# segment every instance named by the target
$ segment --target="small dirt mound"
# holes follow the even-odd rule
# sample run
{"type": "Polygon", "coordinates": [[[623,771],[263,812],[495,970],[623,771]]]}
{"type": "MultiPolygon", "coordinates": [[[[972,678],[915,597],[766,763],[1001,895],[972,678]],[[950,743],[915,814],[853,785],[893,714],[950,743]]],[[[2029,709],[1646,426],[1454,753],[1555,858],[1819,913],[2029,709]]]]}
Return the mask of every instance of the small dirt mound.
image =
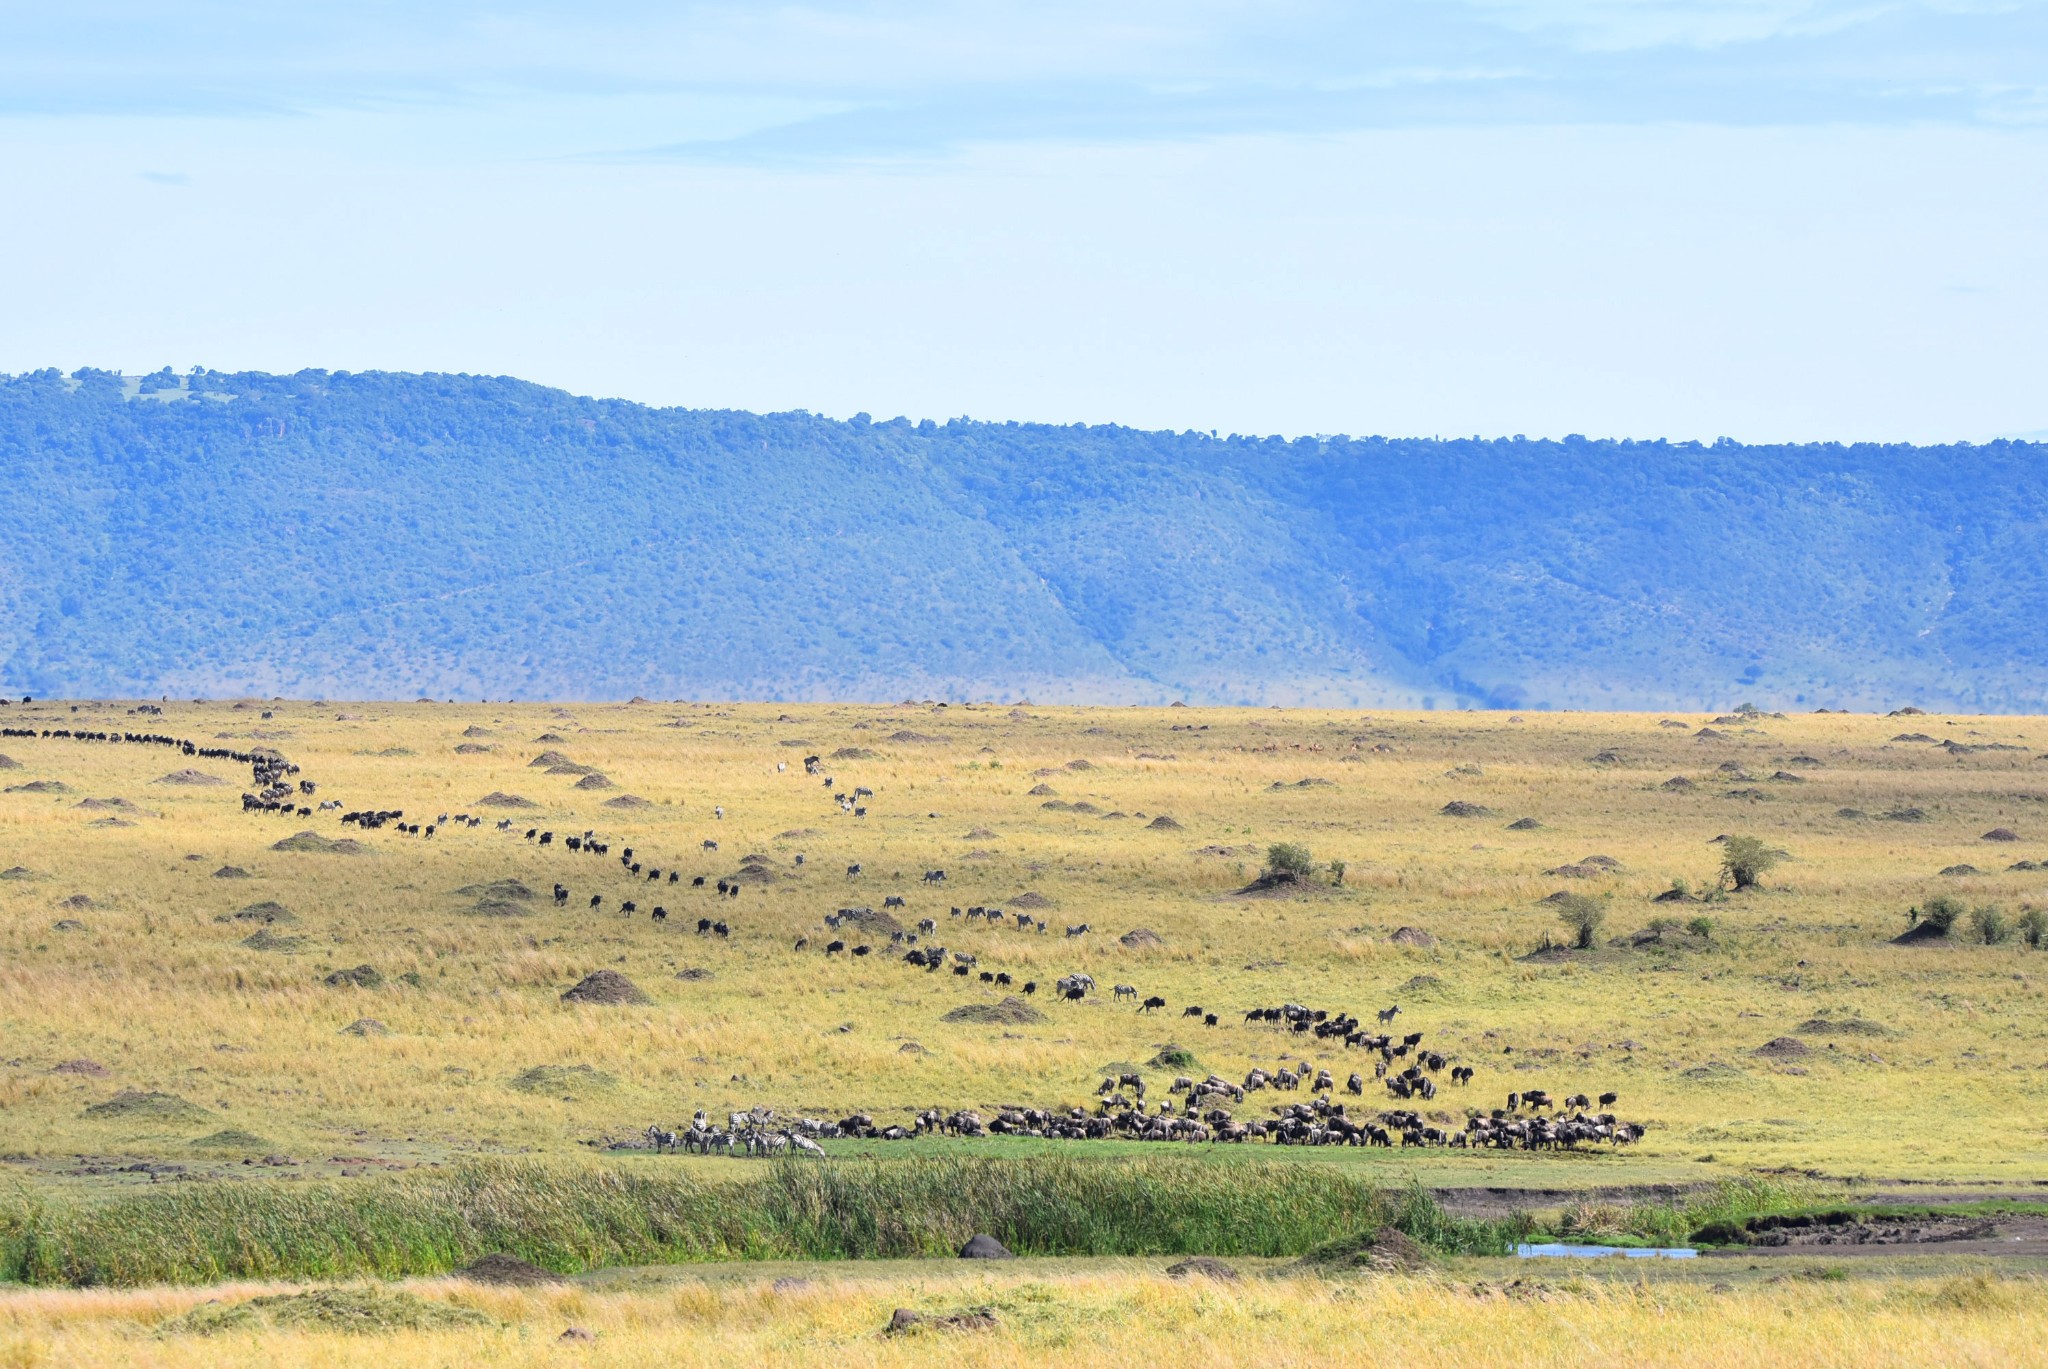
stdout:
{"type": "Polygon", "coordinates": [[[1453,800],[1442,807],[1439,811],[1440,815],[1458,818],[1475,818],[1491,816],[1493,810],[1482,805],[1462,800],[1453,800]]]}
{"type": "Polygon", "coordinates": [[[1984,833],[1981,839],[1988,842],[2008,843],[2020,841],[2019,835],[2010,828],[1998,827],[1984,833]]]}
{"type": "Polygon", "coordinates": [[[561,995],[562,1001],[609,1005],[650,1004],[653,1000],[621,973],[607,968],[589,973],[577,984],[561,995]]]}
{"type": "Polygon", "coordinates": [[[388,1027],[378,1019],[364,1017],[358,1019],[339,1030],[339,1034],[345,1034],[361,1037],[382,1037],[390,1035],[388,1027]]]}
{"type": "Polygon", "coordinates": [[[502,791],[493,791],[478,800],[475,806],[491,808],[525,810],[537,809],[542,806],[522,796],[502,791]]]}
{"type": "Polygon", "coordinates": [[[135,812],[139,811],[132,802],[120,797],[102,799],[89,797],[74,805],[76,809],[88,811],[108,811],[135,812]]]}
{"type": "Polygon", "coordinates": [[[1394,944],[1427,949],[1435,947],[1437,942],[1433,935],[1421,929],[1409,926],[1404,926],[1394,931],[1389,940],[1394,944]]]}
{"type": "Polygon", "coordinates": [[[1040,797],[1047,797],[1056,796],[1057,791],[1047,784],[1041,783],[1027,790],[1027,796],[1040,797]]]}
{"type": "Polygon", "coordinates": [[[885,935],[903,930],[902,925],[893,915],[867,907],[839,909],[843,922],[850,922],[868,932],[885,935]]]}
{"type": "Polygon", "coordinates": [[[1507,825],[1506,830],[1515,831],[1529,831],[1541,829],[1544,824],[1539,820],[1533,817],[1523,817],[1507,825]]]}
{"type": "Polygon", "coordinates": [[[542,734],[531,740],[536,744],[561,743],[567,740],[562,736],[551,731],[542,734]]]}
{"type": "Polygon", "coordinates": [[[244,907],[217,920],[261,923],[269,925],[297,923],[298,917],[283,905],[274,901],[266,900],[244,907]]]}
{"type": "Polygon", "coordinates": [[[1397,992],[1404,994],[1412,994],[1423,993],[1441,987],[1442,982],[1438,976],[1427,974],[1418,974],[1400,986],[1397,992]]]}
{"type": "Polygon", "coordinates": [[[495,1253],[483,1257],[457,1272],[456,1277],[493,1286],[530,1287],[558,1284],[565,1281],[562,1276],[507,1254],[495,1253]]]}
{"type": "Polygon", "coordinates": [[[196,1150],[232,1151],[237,1152],[273,1152],[276,1148],[270,1140],[254,1133],[239,1128],[228,1128],[194,1140],[190,1145],[196,1150]]]}
{"type": "Polygon", "coordinates": [[[212,877],[218,879],[238,880],[251,878],[250,873],[241,867],[232,865],[225,865],[214,871],[212,877]]]}
{"type": "Polygon", "coordinates": [[[1927,817],[1926,810],[1916,806],[1903,806],[1886,811],[1881,816],[1883,820],[1916,823],[1925,821],[1927,817]]]}
{"type": "Polygon", "coordinates": [[[460,736],[473,739],[487,737],[494,735],[491,730],[478,725],[472,724],[464,729],[460,736]]]}
{"type": "Polygon", "coordinates": [[[1021,909],[1045,909],[1055,906],[1054,900],[1034,891],[1025,891],[1009,900],[1009,907],[1021,909]]]}
{"type": "Polygon", "coordinates": [[[22,767],[20,763],[12,758],[4,754],[0,754],[0,770],[18,769],[22,767]]]}
{"type": "Polygon", "coordinates": [[[1900,935],[1891,939],[1891,944],[1898,945],[1937,944],[1950,944],[1949,932],[1933,922],[1922,921],[1900,935]]]}
{"type": "Polygon", "coordinates": [[[496,746],[474,743],[460,743],[453,748],[455,755],[470,755],[489,754],[496,750],[496,746]]]}
{"type": "Polygon", "coordinates": [[[203,787],[216,787],[225,785],[227,781],[213,775],[191,768],[183,768],[164,775],[152,783],[164,785],[203,787]]]}
{"type": "Polygon", "coordinates": [[[1945,867],[1939,872],[1941,876],[1959,877],[1976,876],[1985,873],[1977,867],[1966,863],[1959,863],[1945,867]]]}
{"type": "Polygon", "coordinates": [[[104,1077],[111,1072],[99,1062],[86,1058],[63,1061],[52,1067],[51,1073],[78,1075],[92,1077],[104,1077]]]}
{"type": "Polygon", "coordinates": [[[959,1259],[1012,1259],[1016,1256],[995,1238],[986,1234],[975,1234],[959,1250],[959,1259]]]}
{"type": "Polygon", "coordinates": [[[365,989],[379,988],[385,982],[383,974],[371,965],[363,964],[355,967],[336,970],[325,976],[322,982],[331,987],[355,987],[365,989]]]}
{"type": "Polygon", "coordinates": [[[274,843],[270,849],[282,852],[318,853],[348,856],[362,854],[366,848],[360,843],[352,839],[329,840],[308,829],[274,843]]]}
{"type": "Polygon", "coordinates": [[[989,840],[996,838],[996,833],[983,827],[976,827],[965,834],[965,839],[974,840],[989,840]]]}
{"type": "Polygon", "coordinates": [[[1183,825],[1169,815],[1161,815],[1152,819],[1147,825],[1148,830],[1177,831],[1184,830],[1183,825]]]}
{"type": "Polygon", "coordinates": [[[1878,1023],[1864,1018],[1848,1018],[1836,1019],[1816,1016],[1800,1024],[1795,1030],[1803,1035],[1886,1037],[1891,1035],[1890,1030],[1878,1023]]]}
{"type": "Polygon", "coordinates": [[[531,1067],[508,1082],[508,1087],[524,1093],[563,1095],[583,1091],[609,1091],[619,1084],[615,1076],[587,1065],[578,1064],[569,1066],[551,1065],[531,1067]]]}
{"type": "Polygon", "coordinates": [[[1007,996],[996,1004],[966,1004],[945,1013],[940,1020],[946,1022],[1005,1025],[1024,1025],[1041,1023],[1047,1020],[1044,1014],[1016,996],[1007,996]]]}
{"type": "Polygon", "coordinates": [[[13,793],[44,794],[67,794],[72,792],[71,787],[61,781],[51,780],[42,780],[9,787],[4,792],[13,793]]]}
{"type": "Polygon", "coordinates": [[[1545,875],[1556,877],[1579,879],[1588,879],[1602,877],[1610,872],[1601,867],[1579,863],[1550,868],[1544,871],[1545,875]]]}
{"type": "Polygon", "coordinates": [[[582,776],[597,773],[595,767],[572,763],[565,763],[557,765],[550,766],[544,773],[550,776],[560,776],[571,775],[582,776]]]}
{"type": "Polygon", "coordinates": [[[1661,788],[1670,792],[1692,792],[1698,787],[1692,780],[1683,776],[1673,776],[1662,783],[1661,788]]]}
{"type": "Polygon", "coordinates": [[[679,980],[689,982],[701,982],[715,979],[715,973],[707,968],[697,967],[687,967],[677,973],[675,977],[679,980]]]}
{"type": "Polygon", "coordinates": [[[573,787],[578,790],[604,790],[616,788],[615,783],[601,773],[592,772],[584,775],[573,787]]]}
{"type": "Polygon", "coordinates": [[[1241,1280],[1237,1270],[1221,1260],[1206,1256],[1198,1256],[1183,1260],[1167,1267],[1166,1272],[1171,1278],[1182,1279],[1199,1276],[1227,1283],[1235,1283],[1241,1280]]]}
{"type": "Polygon", "coordinates": [[[576,763],[567,754],[557,751],[549,750],[541,753],[528,763],[528,768],[537,768],[546,769],[564,766],[572,766],[576,763]]]}
{"type": "Polygon", "coordinates": [[[1146,1063],[1150,1068],[1161,1069],[1190,1069],[1195,1066],[1196,1058],[1193,1052],[1177,1044],[1169,1043],[1161,1047],[1146,1063]]]}
{"type": "Polygon", "coordinates": [[[372,1285],[260,1296],[240,1303],[207,1302],[159,1327],[158,1336],[244,1333],[272,1328],[367,1334],[497,1327],[500,1323],[482,1312],[401,1292],[389,1292],[372,1285]]]}
{"type": "Polygon", "coordinates": [[[1780,1036],[1757,1048],[1753,1053],[1762,1058],[1784,1060],[1802,1059],[1812,1054],[1812,1048],[1795,1037],[1780,1036]]]}
{"type": "Polygon", "coordinates": [[[303,949],[308,940],[304,937],[273,932],[266,927],[258,930],[239,943],[246,948],[258,951],[291,954],[303,949]]]}
{"type": "Polygon", "coordinates": [[[1359,1270],[1381,1273],[1411,1272],[1427,1268],[1432,1262],[1427,1248],[1396,1228],[1384,1227],[1377,1230],[1339,1238],[1314,1248],[1303,1256],[1298,1267],[1312,1271],[1331,1272],[1359,1270]]]}
{"type": "Polygon", "coordinates": [[[61,900],[57,906],[61,908],[73,911],[84,911],[96,908],[98,904],[91,897],[79,892],[61,900]]]}
{"type": "Polygon", "coordinates": [[[1165,943],[1164,939],[1148,928],[1136,928],[1120,937],[1119,941],[1122,946],[1131,949],[1146,949],[1163,947],[1165,943]]]}
{"type": "Polygon", "coordinates": [[[905,744],[943,744],[943,738],[920,733],[906,729],[895,732],[888,736],[887,741],[905,744]]]}
{"type": "Polygon", "coordinates": [[[652,802],[642,797],[631,794],[625,794],[605,801],[601,806],[613,810],[633,810],[650,808],[654,806],[652,802]]]}
{"type": "Polygon", "coordinates": [[[878,753],[866,748],[849,746],[836,749],[830,755],[829,760],[853,761],[875,759],[878,753]]]}
{"type": "Polygon", "coordinates": [[[0,880],[19,881],[26,881],[31,880],[35,877],[33,872],[26,867],[17,865],[0,872],[0,880]]]}
{"type": "Polygon", "coordinates": [[[170,1092],[122,1090],[108,1100],[87,1107],[81,1115],[93,1120],[134,1120],[180,1122],[190,1122],[208,1119],[212,1116],[206,1109],[170,1092]]]}
{"type": "Polygon", "coordinates": [[[457,895],[498,900],[528,902],[536,898],[534,891],[517,878],[506,878],[485,884],[464,886],[455,891],[457,895]]]}

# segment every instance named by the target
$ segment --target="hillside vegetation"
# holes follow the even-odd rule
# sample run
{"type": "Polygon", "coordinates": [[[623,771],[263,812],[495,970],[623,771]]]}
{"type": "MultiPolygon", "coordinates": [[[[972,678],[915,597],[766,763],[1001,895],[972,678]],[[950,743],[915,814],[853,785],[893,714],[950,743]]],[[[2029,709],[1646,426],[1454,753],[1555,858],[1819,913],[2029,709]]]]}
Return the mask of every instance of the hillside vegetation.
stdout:
{"type": "Polygon", "coordinates": [[[953,698],[1450,707],[1714,707],[1746,696],[1776,706],[1952,706],[1992,712],[2048,708],[2048,471],[2038,446],[1708,446],[1654,442],[1214,437],[1102,427],[888,421],[678,410],[579,398],[516,380],[448,375],[163,373],[139,379],[85,371],[0,377],[0,688],[62,694],[508,697],[953,698]]]}

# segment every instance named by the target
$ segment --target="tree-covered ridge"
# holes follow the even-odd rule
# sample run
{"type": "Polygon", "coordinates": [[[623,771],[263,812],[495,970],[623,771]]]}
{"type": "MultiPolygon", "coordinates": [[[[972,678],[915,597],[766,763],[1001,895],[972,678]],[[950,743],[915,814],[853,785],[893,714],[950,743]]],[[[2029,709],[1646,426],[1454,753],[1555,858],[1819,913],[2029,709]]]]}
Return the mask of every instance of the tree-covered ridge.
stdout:
{"type": "Polygon", "coordinates": [[[121,376],[48,371],[0,379],[0,515],[14,534],[0,543],[0,687],[76,694],[265,693],[410,696],[952,696],[1561,707],[1723,705],[1737,694],[1786,706],[1936,704],[1997,710],[2048,707],[2048,552],[2041,534],[2048,495],[2038,444],[1740,446],[1582,440],[1270,439],[957,420],[944,424],[649,408],[493,377],[308,372],[121,376]]]}

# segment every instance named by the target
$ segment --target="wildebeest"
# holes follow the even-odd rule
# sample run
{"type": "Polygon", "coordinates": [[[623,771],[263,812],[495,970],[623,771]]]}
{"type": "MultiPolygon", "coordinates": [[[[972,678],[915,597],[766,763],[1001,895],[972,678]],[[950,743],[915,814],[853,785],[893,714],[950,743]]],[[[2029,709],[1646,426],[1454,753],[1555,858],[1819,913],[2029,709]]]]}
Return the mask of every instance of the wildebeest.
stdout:
{"type": "Polygon", "coordinates": [[[1148,1013],[1166,1006],[1166,1000],[1162,997],[1154,995],[1146,998],[1138,1009],[1142,1013],[1148,1013]]]}

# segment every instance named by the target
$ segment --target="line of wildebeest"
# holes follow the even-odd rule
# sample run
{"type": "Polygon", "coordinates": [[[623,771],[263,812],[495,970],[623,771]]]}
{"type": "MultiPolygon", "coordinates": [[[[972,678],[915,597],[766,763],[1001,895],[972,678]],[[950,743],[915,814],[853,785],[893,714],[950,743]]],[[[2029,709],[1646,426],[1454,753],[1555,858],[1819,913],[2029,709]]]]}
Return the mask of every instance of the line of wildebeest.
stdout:
{"type": "MultiPolygon", "coordinates": [[[[1555,1103],[1545,1090],[1521,1090],[1489,1113],[1470,1107],[1463,1128],[1450,1130],[1409,1107],[1352,1114],[1331,1071],[1303,1061],[1269,1070],[1254,1067],[1239,1085],[1216,1075],[1173,1078],[1168,1097],[1148,1110],[1146,1081],[1136,1072],[1103,1079],[1094,1108],[999,1107],[987,1120],[975,1109],[932,1109],[917,1112],[910,1125],[878,1125],[870,1115],[859,1112],[837,1123],[802,1117],[779,1123],[771,1108],[731,1113],[724,1128],[699,1111],[689,1125],[674,1130],[651,1126],[642,1144],[661,1150],[766,1155],[790,1152],[822,1154],[819,1139],[909,1139],[924,1134],[976,1137],[1008,1134],[1067,1140],[1121,1139],[1212,1143],[1263,1141],[1283,1145],[1442,1146],[1451,1148],[1567,1149],[1602,1143],[1628,1145],[1645,1134],[1642,1125],[1594,1111],[1596,1100],[1582,1092],[1555,1103]],[[1240,1120],[1231,1112],[1249,1093],[1307,1088],[1311,1100],[1272,1106],[1270,1118],[1240,1120]]],[[[1359,1018],[1291,1003],[1246,1011],[1246,1023],[1284,1024],[1292,1032],[1376,1054],[1372,1080],[1386,1088],[1391,1099],[1433,1101],[1439,1075],[1462,1087],[1472,1081],[1473,1069],[1422,1048],[1423,1034],[1367,1030],[1359,1018]]],[[[162,746],[194,757],[249,765],[258,791],[241,795],[243,811],[312,816],[297,800],[317,793],[313,780],[295,779],[300,768],[269,748],[247,751],[201,745],[161,733],[0,727],[0,736],[162,746]]],[[[848,923],[885,927],[904,964],[934,973],[950,962],[954,975],[1008,988],[1014,977],[1003,971],[979,970],[977,955],[918,942],[938,928],[933,917],[919,920],[916,933],[878,922],[871,908],[842,908],[824,919],[835,930],[848,923]]],[[[441,815],[434,824],[407,824],[401,809],[346,812],[343,824],[429,837],[452,822],[466,828],[483,820],[468,814],[441,815]]],[[[1054,981],[1055,996],[1074,1003],[1097,988],[1092,975],[1074,973],[1054,981]]],[[[591,831],[565,838],[561,845],[572,852],[609,856],[612,845],[591,831]]],[[[1113,985],[1113,1000],[1137,1002],[1141,1015],[1168,1006],[1156,995],[1140,1000],[1134,985],[1113,985]]],[[[1003,909],[980,907],[950,909],[952,917],[1001,925],[1003,909]]],[[[822,949],[862,957],[873,950],[835,938],[822,949]]],[[[1363,1073],[1349,1072],[1342,1090],[1361,1098],[1368,1085],[1363,1073]]],[[[623,848],[619,864],[635,879],[644,873],[631,848],[623,848]]],[[[1219,1014],[1189,1005],[1181,1016],[1219,1025],[1219,1014]]],[[[729,936],[725,922],[699,918],[698,933],[729,936]]],[[[543,848],[554,844],[554,834],[529,828],[525,838],[543,848]]],[[[1015,913],[1019,930],[1046,931],[1046,923],[1015,913]]],[[[718,894],[736,898],[741,884],[736,879],[718,881],[718,894]]],[[[1377,1025],[1385,1028],[1401,1011],[1398,1004],[1378,1012],[1377,1025]]],[[[1598,1095],[1597,1106],[1606,1109],[1619,1100],[1614,1091],[1598,1095]]],[[[570,891],[554,884],[554,903],[567,904],[570,891]]],[[[926,871],[926,884],[945,880],[944,871],[926,871]]],[[[1069,938],[1087,934],[1089,925],[1068,926],[1069,938]]],[[[659,884],[661,868],[646,869],[646,881],[659,884]]],[[[620,903],[622,914],[638,911],[633,900],[620,903]]],[[[904,899],[891,895],[884,906],[904,907],[904,899]]],[[[666,883],[678,884],[681,873],[669,869],[666,883]]],[[[664,907],[651,910],[656,922],[668,916],[664,907]]],[[[1024,981],[1021,992],[1033,994],[1036,981],[1024,981]]],[[[341,808],[339,801],[322,801],[320,809],[341,808]]],[[[692,887],[705,887],[706,876],[692,877],[692,887]]],[[[811,938],[798,938],[795,949],[806,950],[811,938]]],[[[858,878],[862,867],[848,866],[848,878],[858,878]]],[[[593,895],[589,907],[599,909],[604,897],[593,895]]]]}

